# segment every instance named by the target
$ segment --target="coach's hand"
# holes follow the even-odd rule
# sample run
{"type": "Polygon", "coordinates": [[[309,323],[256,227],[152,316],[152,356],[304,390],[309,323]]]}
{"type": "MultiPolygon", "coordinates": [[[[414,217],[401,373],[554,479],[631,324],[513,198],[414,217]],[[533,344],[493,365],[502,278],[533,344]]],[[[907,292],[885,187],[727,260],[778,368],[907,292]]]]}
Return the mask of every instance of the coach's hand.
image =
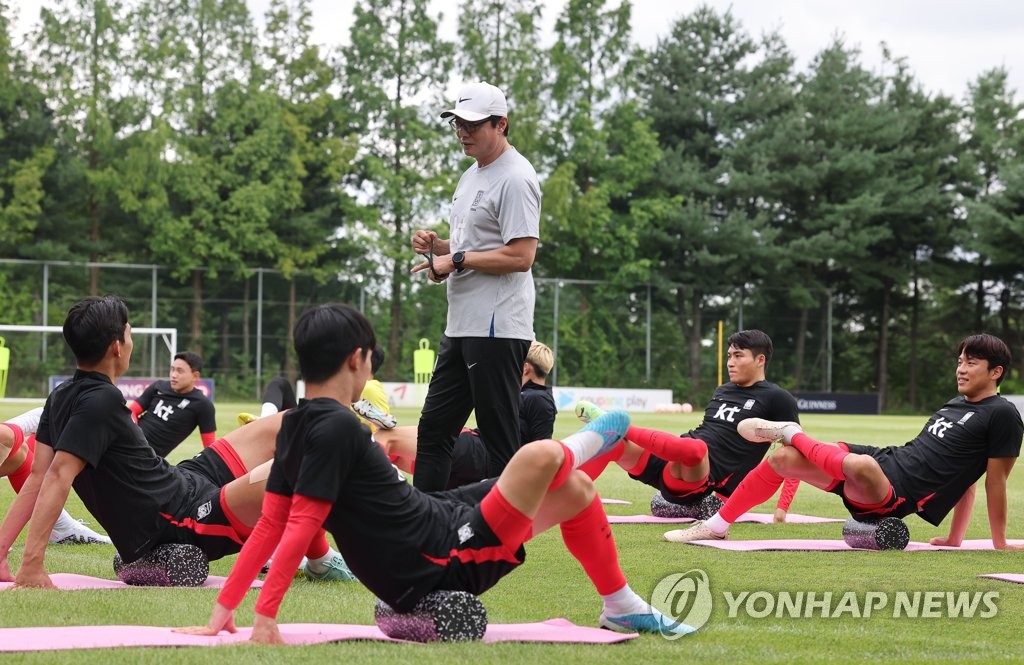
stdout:
{"type": "Polygon", "coordinates": [[[415,253],[422,254],[432,251],[432,246],[438,237],[436,232],[419,229],[415,231],[412,237],[412,248],[415,253]]]}
{"type": "Polygon", "coordinates": [[[176,628],[171,632],[194,635],[209,636],[213,636],[219,634],[222,630],[232,634],[238,632],[234,620],[234,611],[218,603],[216,603],[207,626],[195,626],[176,628]]]}

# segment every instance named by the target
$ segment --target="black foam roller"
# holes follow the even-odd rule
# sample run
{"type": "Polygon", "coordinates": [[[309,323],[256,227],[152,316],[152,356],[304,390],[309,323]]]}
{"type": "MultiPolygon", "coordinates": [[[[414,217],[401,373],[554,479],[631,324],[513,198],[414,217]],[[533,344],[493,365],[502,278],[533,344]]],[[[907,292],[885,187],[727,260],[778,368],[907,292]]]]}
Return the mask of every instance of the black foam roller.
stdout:
{"type": "Polygon", "coordinates": [[[143,586],[188,587],[202,586],[209,576],[209,562],[200,548],[187,544],[164,544],[157,546],[143,557],[126,565],[119,555],[115,554],[113,565],[116,576],[128,585],[143,586]]]}
{"type": "Polygon", "coordinates": [[[464,591],[436,591],[426,595],[408,613],[399,613],[379,599],[375,606],[375,623],[385,635],[397,639],[420,642],[440,641],[445,642],[479,640],[483,638],[487,625],[487,615],[485,607],[475,595],[464,591]]]}
{"type": "Polygon", "coordinates": [[[723,504],[722,500],[713,493],[707,495],[699,502],[688,504],[676,504],[665,499],[661,492],[656,492],[652,498],[651,505],[651,514],[656,517],[669,518],[688,518],[698,520],[706,520],[717,512],[723,504]]]}
{"type": "Polygon", "coordinates": [[[843,540],[852,547],[863,549],[880,550],[902,550],[906,548],[910,540],[908,527],[901,519],[894,517],[887,517],[875,522],[861,522],[852,517],[845,522],[843,529],[843,540]]]}

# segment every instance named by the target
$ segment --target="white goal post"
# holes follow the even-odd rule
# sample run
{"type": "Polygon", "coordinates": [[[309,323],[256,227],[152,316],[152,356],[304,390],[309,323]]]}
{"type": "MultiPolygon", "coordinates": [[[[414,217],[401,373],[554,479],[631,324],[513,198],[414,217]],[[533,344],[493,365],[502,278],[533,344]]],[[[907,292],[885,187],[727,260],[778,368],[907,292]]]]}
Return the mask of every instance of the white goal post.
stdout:
{"type": "MultiPolygon", "coordinates": [[[[177,354],[177,340],[178,332],[176,328],[146,328],[133,326],[131,330],[132,334],[148,334],[158,336],[164,343],[171,359],[177,354]]],[[[25,325],[12,325],[0,324],[0,337],[4,332],[51,333],[62,333],[64,329],[60,326],[25,325]]]]}

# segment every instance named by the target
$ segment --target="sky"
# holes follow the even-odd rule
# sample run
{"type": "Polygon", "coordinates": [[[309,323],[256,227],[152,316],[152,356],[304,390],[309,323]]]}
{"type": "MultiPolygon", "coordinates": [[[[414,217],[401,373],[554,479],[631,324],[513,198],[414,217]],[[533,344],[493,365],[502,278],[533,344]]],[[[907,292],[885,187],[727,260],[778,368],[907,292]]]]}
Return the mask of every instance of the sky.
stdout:
{"type": "MultiPolygon", "coordinates": [[[[839,35],[847,45],[860,48],[862,65],[874,71],[882,71],[881,43],[886,42],[896,57],[906,57],[911,69],[926,90],[963,100],[969,83],[991,68],[1006,67],[1010,74],[1010,86],[1020,101],[1024,90],[1024,3],[1011,0],[846,0],[644,0],[633,0],[634,40],[642,46],[651,47],[667,34],[673,21],[704,3],[721,12],[730,11],[748,33],[756,37],[776,29],[794,54],[798,70],[806,69],[817,53],[839,35]]],[[[315,43],[334,46],[347,42],[354,0],[312,0],[315,43]]],[[[444,14],[441,25],[443,37],[455,39],[458,0],[432,0],[435,14],[444,14]]],[[[40,5],[56,0],[12,0],[22,17],[14,30],[23,32],[37,19],[40,5]]],[[[546,0],[542,17],[545,45],[551,44],[554,21],[567,0],[546,0]]],[[[270,0],[246,0],[254,15],[261,18],[270,0]]],[[[607,0],[612,7],[619,0],[607,0]]]]}

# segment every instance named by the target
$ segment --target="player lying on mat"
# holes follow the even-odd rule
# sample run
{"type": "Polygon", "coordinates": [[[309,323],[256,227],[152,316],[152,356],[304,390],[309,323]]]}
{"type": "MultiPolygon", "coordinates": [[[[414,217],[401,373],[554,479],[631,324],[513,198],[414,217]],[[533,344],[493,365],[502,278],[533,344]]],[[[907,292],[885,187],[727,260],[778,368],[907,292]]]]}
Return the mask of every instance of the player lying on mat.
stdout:
{"type": "MultiPolygon", "coordinates": [[[[658,490],[669,503],[685,506],[698,504],[713,492],[728,497],[751,470],[763,459],[769,448],[769,444],[753,446],[737,433],[737,424],[746,418],[759,417],[771,420],[798,421],[798,407],[790,393],[766,379],[766,368],[773,352],[772,339],[761,330],[738,331],[728,338],[727,367],[730,380],[717,388],[706,408],[703,420],[698,427],[680,437],[664,432],[632,426],[621,443],[608,454],[587,464],[583,469],[592,478],[598,477],[613,460],[633,478],[658,490]]],[[[577,416],[586,423],[603,412],[590,402],[581,401],[576,408],[577,416]]],[[[779,509],[788,509],[798,483],[794,482],[784,490],[779,509]]]]}
{"type": "Polygon", "coordinates": [[[234,566],[207,625],[182,630],[211,636],[222,630],[235,631],[233,613],[270,553],[277,551],[256,605],[252,641],[268,643],[282,642],[275,618],[305,544],[321,525],[327,526],[359,581],[398,612],[408,611],[426,594],[443,589],[483,593],[524,561],[524,541],[558,523],[568,549],[580,562],[604,600],[600,625],[621,631],[689,633],[694,629],[666,618],[631,591],[622,572],[610,527],[592,483],[577,467],[614,444],[629,425],[625,412],[611,412],[560,443],[550,439],[530,443],[518,450],[500,477],[449,491],[426,494],[408,484],[346,404],[358,398],[369,371],[369,351],[377,344],[373,328],[364,316],[348,305],[328,304],[304,312],[297,323],[294,336],[296,353],[307,384],[307,400],[284,416],[265,497],[263,514],[234,566]]]}
{"type": "MultiPolygon", "coordinates": [[[[20,586],[54,588],[44,568],[45,545],[72,486],[86,507],[106,531],[125,563],[135,562],[163,543],[188,543],[198,546],[210,561],[238,552],[258,518],[280,418],[270,418],[252,423],[213,443],[198,455],[173,467],[150,448],[114,383],[129,367],[133,347],[127,307],[115,296],[85,298],[71,307],[64,324],[64,337],[75,356],[78,368],[73,378],[57,387],[47,399],[38,425],[36,451],[31,473],[0,526],[0,581],[14,581],[20,586]],[[6,553],[30,519],[21,568],[13,578],[6,553]]],[[[335,552],[324,550],[326,539],[307,541],[312,566],[319,571],[342,560],[335,552]]]]}
{"type": "Polygon", "coordinates": [[[726,538],[729,525],[750,508],[770,498],[783,478],[797,478],[841,497],[851,515],[862,522],[914,514],[937,527],[952,509],[953,515],[948,536],[930,539],[933,545],[959,546],[972,516],[976,481],[985,473],[988,513],[993,544],[996,549],[1024,549],[1006,543],[1007,504],[1006,481],[1020,451],[1024,429],[1017,407],[996,393],[1012,359],[1008,346],[1000,339],[987,333],[967,337],[958,345],[955,377],[959,394],[934,413],[917,437],[902,446],[878,447],[816,441],[804,433],[798,424],[750,419],[740,424],[740,433],[753,442],[782,441],[785,445],[750,473],[716,515],[688,529],[666,532],[665,539],[676,542],[726,538]]]}

